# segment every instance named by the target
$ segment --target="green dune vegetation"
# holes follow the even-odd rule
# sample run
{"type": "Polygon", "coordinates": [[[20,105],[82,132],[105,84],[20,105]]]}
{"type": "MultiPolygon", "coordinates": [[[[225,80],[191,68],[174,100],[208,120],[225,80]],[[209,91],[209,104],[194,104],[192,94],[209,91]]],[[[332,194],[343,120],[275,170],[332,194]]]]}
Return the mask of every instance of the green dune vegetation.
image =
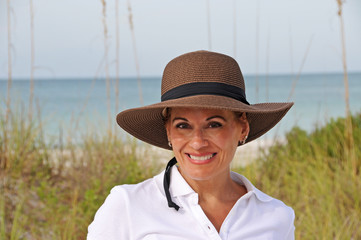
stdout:
{"type": "Polygon", "coordinates": [[[271,195],[280,199],[294,208],[296,215],[295,223],[296,229],[296,239],[361,239],[361,151],[360,147],[361,141],[361,114],[355,114],[352,118],[353,141],[349,141],[345,132],[345,118],[331,119],[327,125],[318,128],[311,133],[306,132],[298,127],[294,127],[291,131],[286,134],[287,144],[275,144],[266,151],[261,158],[243,169],[236,170],[249,177],[255,184],[259,188],[271,195]]]}
{"type": "MultiPolygon", "coordinates": [[[[93,133],[84,134],[80,144],[70,143],[60,144],[58,140],[44,142],[43,123],[39,120],[28,121],[29,117],[19,111],[10,113],[7,122],[3,115],[0,116],[0,141],[1,145],[0,160],[0,239],[85,239],[87,228],[97,210],[114,185],[139,182],[159,172],[165,167],[154,159],[137,158],[137,144],[135,140],[105,133],[101,135],[93,133]]],[[[265,192],[280,199],[294,208],[296,215],[296,239],[361,239],[361,151],[359,147],[361,143],[361,114],[354,114],[352,118],[353,141],[346,140],[345,127],[345,118],[333,119],[326,125],[308,133],[296,127],[286,134],[287,143],[276,143],[268,149],[260,149],[262,156],[247,166],[234,169],[247,177],[265,192]]]]}

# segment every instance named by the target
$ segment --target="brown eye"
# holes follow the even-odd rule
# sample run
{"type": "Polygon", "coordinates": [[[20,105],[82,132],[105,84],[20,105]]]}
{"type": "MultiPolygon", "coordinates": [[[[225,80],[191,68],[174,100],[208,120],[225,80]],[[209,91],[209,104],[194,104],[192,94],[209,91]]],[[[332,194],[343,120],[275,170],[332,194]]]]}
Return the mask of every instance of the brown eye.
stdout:
{"type": "Polygon", "coordinates": [[[177,125],[176,123],[176,128],[182,129],[186,129],[190,128],[189,124],[187,123],[178,123],[177,125]]]}
{"type": "Polygon", "coordinates": [[[208,128],[217,128],[222,127],[222,124],[218,122],[210,122],[208,126],[210,127],[208,128]]]}

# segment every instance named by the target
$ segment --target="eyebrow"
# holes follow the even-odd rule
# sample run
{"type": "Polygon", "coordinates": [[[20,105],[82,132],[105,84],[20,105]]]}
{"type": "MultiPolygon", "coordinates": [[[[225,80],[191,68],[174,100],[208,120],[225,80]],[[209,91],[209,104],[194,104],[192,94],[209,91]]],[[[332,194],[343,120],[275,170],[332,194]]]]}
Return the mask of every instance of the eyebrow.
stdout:
{"type": "Polygon", "coordinates": [[[223,121],[227,121],[226,120],[223,116],[217,115],[213,116],[212,116],[206,119],[208,121],[214,118],[219,118],[223,120],[223,121]]]}
{"type": "Polygon", "coordinates": [[[176,117],[171,121],[173,122],[177,120],[180,120],[188,122],[189,121],[185,118],[180,117],[176,117]]]}
{"type": "MultiPolygon", "coordinates": [[[[216,116],[212,116],[206,119],[206,121],[207,121],[211,120],[215,118],[219,118],[226,122],[226,119],[223,117],[219,115],[214,115],[216,116]]],[[[180,120],[188,122],[189,121],[185,118],[180,117],[176,117],[171,121],[173,122],[177,120],[180,120]]]]}

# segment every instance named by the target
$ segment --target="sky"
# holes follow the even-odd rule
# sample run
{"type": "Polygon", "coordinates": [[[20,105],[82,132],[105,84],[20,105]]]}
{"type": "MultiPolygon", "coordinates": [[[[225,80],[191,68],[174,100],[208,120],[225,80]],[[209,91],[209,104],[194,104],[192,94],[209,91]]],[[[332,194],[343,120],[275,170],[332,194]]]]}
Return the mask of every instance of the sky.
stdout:
{"type": "MultiPolygon", "coordinates": [[[[342,55],[340,25],[340,20],[337,14],[338,8],[336,0],[187,0],[119,0],[118,5],[119,16],[117,25],[115,14],[115,0],[111,1],[106,0],[106,17],[108,53],[106,58],[105,49],[102,0],[32,0],[34,17],[34,54],[35,78],[57,79],[64,78],[81,78],[104,77],[107,69],[110,76],[115,76],[117,63],[116,58],[116,28],[119,32],[119,73],[121,77],[137,76],[136,59],[138,63],[140,76],[161,76],[165,65],[173,58],[184,53],[197,50],[209,50],[223,53],[234,57],[238,62],[244,74],[283,74],[342,72],[342,55]],[[130,30],[128,4],[131,6],[134,30],[134,41],[130,30]]],[[[11,65],[13,78],[29,78],[31,70],[30,13],[29,1],[11,0],[10,4],[11,54],[12,58],[11,65]]],[[[343,12],[345,30],[346,56],[348,72],[361,71],[361,0],[348,0],[344,3],[343,12]]],[[[8,75],[8,31],[7,0],[0,0],[0,78],[6,79],[8,75]]]]}

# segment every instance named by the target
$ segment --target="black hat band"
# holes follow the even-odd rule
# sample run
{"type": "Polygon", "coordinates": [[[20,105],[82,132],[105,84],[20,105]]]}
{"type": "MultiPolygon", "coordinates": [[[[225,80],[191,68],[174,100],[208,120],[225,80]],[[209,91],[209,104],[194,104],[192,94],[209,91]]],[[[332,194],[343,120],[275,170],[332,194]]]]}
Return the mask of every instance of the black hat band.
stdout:
{"type": "Polygon", "coordinates": [[[172,89],[163,94],[161,98],[162,103],[164,101],[198,95],[215,95],[229,97],[237,100],[245,104],[250,105],[246,99],[245,91],[241,88],[235,86],[222,83],[214,82],[193,82],[195,83],[190,83],[179,86],[172,89]]]}

